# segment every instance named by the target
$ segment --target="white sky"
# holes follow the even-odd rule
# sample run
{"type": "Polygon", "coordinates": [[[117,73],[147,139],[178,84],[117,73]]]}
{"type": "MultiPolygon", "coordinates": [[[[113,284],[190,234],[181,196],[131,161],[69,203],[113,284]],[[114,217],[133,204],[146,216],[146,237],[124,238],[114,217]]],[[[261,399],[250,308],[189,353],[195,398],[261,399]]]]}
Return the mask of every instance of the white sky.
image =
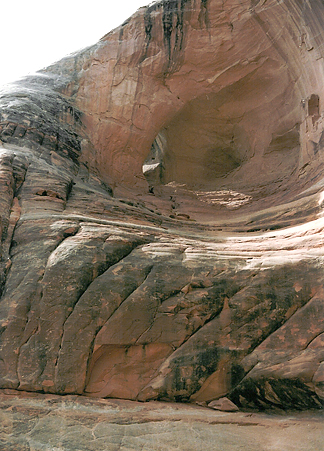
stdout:
{"type": "Polygon", "coordinates": [[[0,29],[0,86],[23,76],[41,69],[62,58],[68,54],[93,44],[108,32],[122,23],[140,7],[149,4],[152,0],[56,0],[48,2],[41,0],[2,0],[0,11],[1,16],[0,29]]]}

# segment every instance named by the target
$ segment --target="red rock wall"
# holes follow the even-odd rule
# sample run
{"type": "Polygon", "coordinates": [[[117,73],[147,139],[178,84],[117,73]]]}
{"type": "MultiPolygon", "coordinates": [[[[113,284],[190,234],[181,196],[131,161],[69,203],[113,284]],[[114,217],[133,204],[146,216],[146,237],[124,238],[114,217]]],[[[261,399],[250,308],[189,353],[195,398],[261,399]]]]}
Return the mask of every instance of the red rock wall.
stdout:
{"type": "Polygon", "coordinates": [[[310,2],[165,0],[139,10],[128,22],[105,36],[98,44],[66,58],[43,71],[16,83],[0,96],[0,228],[1,234],[0,387],[60,394],[86,394],[90,396],[205,402],[228,396],[240,407],[320,408],[323,401],[323,185],[323,41],[324,7],[316,0],[310,2]],[[142,168],[157,135],[160,175],[145,179],[142,168]]]}

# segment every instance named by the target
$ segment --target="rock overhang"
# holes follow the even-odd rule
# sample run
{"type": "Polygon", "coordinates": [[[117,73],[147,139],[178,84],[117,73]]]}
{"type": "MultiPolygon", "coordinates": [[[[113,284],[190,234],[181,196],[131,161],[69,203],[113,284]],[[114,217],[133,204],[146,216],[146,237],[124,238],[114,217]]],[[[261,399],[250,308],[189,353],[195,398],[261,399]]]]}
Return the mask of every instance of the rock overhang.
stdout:
{"type": "Polygon", "coordinates": [[[233,190],[266,203],[268,195],[276,191],[277,200],[270,196],[269,205],[280,202],[280,196],[290,190],[293,196],[303,191],[322,163],[322,155],[318,151],[323,130],[321,114],[321,98],[323,91],[320,74],[323,70],[318,47],[314,46],[312,28],[319,17],[311,21],[311,6],[293,5],[288,2],[228,2],[223,9],[222,2],[164,1],[142,9],[119,29],[105,37],[80,79],[80,87],[75,97],[77,103],[83,107],[87,133],[95,149],[98,170],[103,178],[113,184],[129,186],[134,192],[148,190],[141,171],[157,135],[164,137],[162,170],[158,178],[162,184],[176,182],[198,190],[233,190]],[[304,177],[301,184],[293,174],[302,172],[304,177]],[[318,102],[316,115],[312,109],[312,102],[316,98],[318,102]],[[109,72],[103,85],[101,74],[105,69],[109,72]]]}

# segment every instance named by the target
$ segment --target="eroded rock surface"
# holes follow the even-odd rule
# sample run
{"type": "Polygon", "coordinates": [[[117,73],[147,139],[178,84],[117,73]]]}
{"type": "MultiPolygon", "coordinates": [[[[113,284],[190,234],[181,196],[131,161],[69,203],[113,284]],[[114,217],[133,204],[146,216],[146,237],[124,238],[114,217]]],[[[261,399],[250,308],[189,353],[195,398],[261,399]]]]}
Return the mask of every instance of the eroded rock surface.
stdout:
{"type": "Polygon", "coordinates": [[[323,209],[324,194],[323,75],[324,9],[320,2],[211,0],[164,0],[143,8],[96,44],[2,90],[0,101],[0,211],[1,215],[0,388],[58,394],[81,394],[137,400],[164,400],[206,403],[226,397],[238,407],[321,408],[324,397],[324,332],[323,209]]]}
{"type": "Polygon", "coordinates": [[[41,451],[46,449],[65,451],[127,451],[131,450],[170,451],[180,450],[193,451],[203,449],[209,451],[238,451],[244,449],[255,451],[293,451],[297,450],[317,451],[322,449],[324,444],[323,423],[323,412],[289,412],[289,415],[234,412],[236,413],[220,412],[198,406],[158,402],[140,403],[132,401],[119,400],[93,399],[72,395],[67,396],[47,395],[1,390],[0,395],[0,446],[3,451],[41,451]]]}

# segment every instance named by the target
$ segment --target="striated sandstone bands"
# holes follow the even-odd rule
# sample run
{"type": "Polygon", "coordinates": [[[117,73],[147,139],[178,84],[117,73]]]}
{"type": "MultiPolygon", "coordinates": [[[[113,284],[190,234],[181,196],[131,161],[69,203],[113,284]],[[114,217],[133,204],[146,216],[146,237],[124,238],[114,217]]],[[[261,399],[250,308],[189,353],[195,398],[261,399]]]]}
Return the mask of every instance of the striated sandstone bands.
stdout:
{"type": "Polygon", "coordinates": [[[239,407],[321,408],[324,397],[324,338],[323,203],[324,199],[323,76],[324,9],[320,2],[272,1],[164,0],[142,8],[120,27],[106,35],[98,44],[61,60],[35,76],[27,77],[1,92],[0,105],[0,226],[1,230],[0,387],[57,394],[82,394],[144,401],[154,399],[207,402],[227,396],[239,407]]]}

